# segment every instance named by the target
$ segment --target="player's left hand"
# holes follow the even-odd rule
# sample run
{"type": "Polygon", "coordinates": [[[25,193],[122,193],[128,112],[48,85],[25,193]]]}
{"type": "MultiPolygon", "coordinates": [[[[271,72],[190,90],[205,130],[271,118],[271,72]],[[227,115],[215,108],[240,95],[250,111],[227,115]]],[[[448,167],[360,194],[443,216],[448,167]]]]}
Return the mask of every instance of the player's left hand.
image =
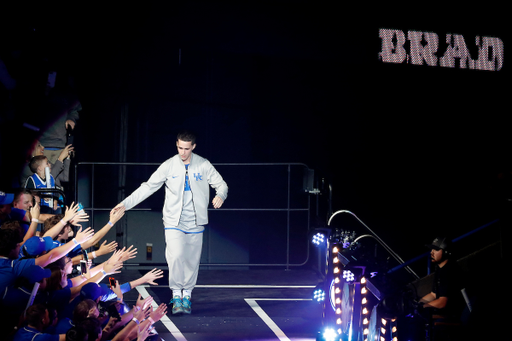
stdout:
{"type": "Polygon", "coordinates": [[[220,208],[223,204],[223,199],[218,196],[216,196],[212,201],[213,206],[215,209],[220,208]]]}

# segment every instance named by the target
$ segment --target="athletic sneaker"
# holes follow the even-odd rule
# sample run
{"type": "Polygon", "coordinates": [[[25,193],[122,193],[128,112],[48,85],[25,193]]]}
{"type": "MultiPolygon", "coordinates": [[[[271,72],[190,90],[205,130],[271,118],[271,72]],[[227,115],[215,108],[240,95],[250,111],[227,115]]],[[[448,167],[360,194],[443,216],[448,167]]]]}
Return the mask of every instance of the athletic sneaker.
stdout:
{"type": "Polygon", "coordinates": [[[187,314],[191,314],[191,305],[190,296],[184,296],[182,300],[182,309],[183,313],[187,314]]]}
{"type": "Polygon", "coordinates": [[[184,313],[182,300],[180,296],[174,296],[171,302],[173,305],[172,310],[172,314],[184,313]]]}

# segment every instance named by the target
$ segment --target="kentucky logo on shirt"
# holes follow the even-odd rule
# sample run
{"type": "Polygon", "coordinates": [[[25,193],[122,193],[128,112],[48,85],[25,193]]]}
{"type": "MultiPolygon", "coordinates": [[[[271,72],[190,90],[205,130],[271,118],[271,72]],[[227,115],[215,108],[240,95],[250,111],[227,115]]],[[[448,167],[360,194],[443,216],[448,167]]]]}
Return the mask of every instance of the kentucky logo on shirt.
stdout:
{"type": "Polygon", "coordinates": [[[202,180],[202,175],[199,173],[195,173],[193,174],[197,182],[198,181],[202,181],[203,179],[202,180]]]}

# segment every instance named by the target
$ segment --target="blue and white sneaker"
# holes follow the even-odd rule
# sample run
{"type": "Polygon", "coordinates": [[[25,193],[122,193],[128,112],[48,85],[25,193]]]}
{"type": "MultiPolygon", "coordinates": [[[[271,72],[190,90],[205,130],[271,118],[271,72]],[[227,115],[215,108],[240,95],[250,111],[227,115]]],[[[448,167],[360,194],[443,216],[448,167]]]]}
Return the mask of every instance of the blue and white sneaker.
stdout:
{"type": "Polygon", "coordinates": [[[189,296],[184,296],[182,300],[182,309],[183,313],[187,314],[191,314],[191,300],[190,302],[191,297],[189,296]]]}
{"type": "Polygon", "coordinates": [[[184,313],[182,300],[180,296],[174,296],[170,303],[172,303],[173,307],[172,308],[172,314],[175,314],[184,313]]]}

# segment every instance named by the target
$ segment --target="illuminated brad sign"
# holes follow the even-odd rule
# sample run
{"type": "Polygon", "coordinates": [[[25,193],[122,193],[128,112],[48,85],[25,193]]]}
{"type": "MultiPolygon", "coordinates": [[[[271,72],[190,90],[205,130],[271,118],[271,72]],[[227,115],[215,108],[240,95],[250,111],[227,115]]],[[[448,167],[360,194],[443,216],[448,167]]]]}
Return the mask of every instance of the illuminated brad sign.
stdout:
{"type": "Polygon", "coordinates": [[[400,64],[405,62],[415,65],[441,66],[442,67],[454,68],[457,66],[462,69],[471,69],[493,71],[498,71],[502,69],[504,61],[504,46],[503,41],[499,38],[495,37],[475,36],[474,43],[478,52],[477,59],[473,59],[470,53],[464,36],[457,34],[446,34],[445,44],[440,44],[438,35],[432,32],[412,31],[408,31],[406,35],[402,30],[390,29],[379,29],[379,35],[382,43],[382,47],[379,57],[383,62],[400,64]],[[443,46],[443,51],[439,51],[440,45],[443,46]]]}

